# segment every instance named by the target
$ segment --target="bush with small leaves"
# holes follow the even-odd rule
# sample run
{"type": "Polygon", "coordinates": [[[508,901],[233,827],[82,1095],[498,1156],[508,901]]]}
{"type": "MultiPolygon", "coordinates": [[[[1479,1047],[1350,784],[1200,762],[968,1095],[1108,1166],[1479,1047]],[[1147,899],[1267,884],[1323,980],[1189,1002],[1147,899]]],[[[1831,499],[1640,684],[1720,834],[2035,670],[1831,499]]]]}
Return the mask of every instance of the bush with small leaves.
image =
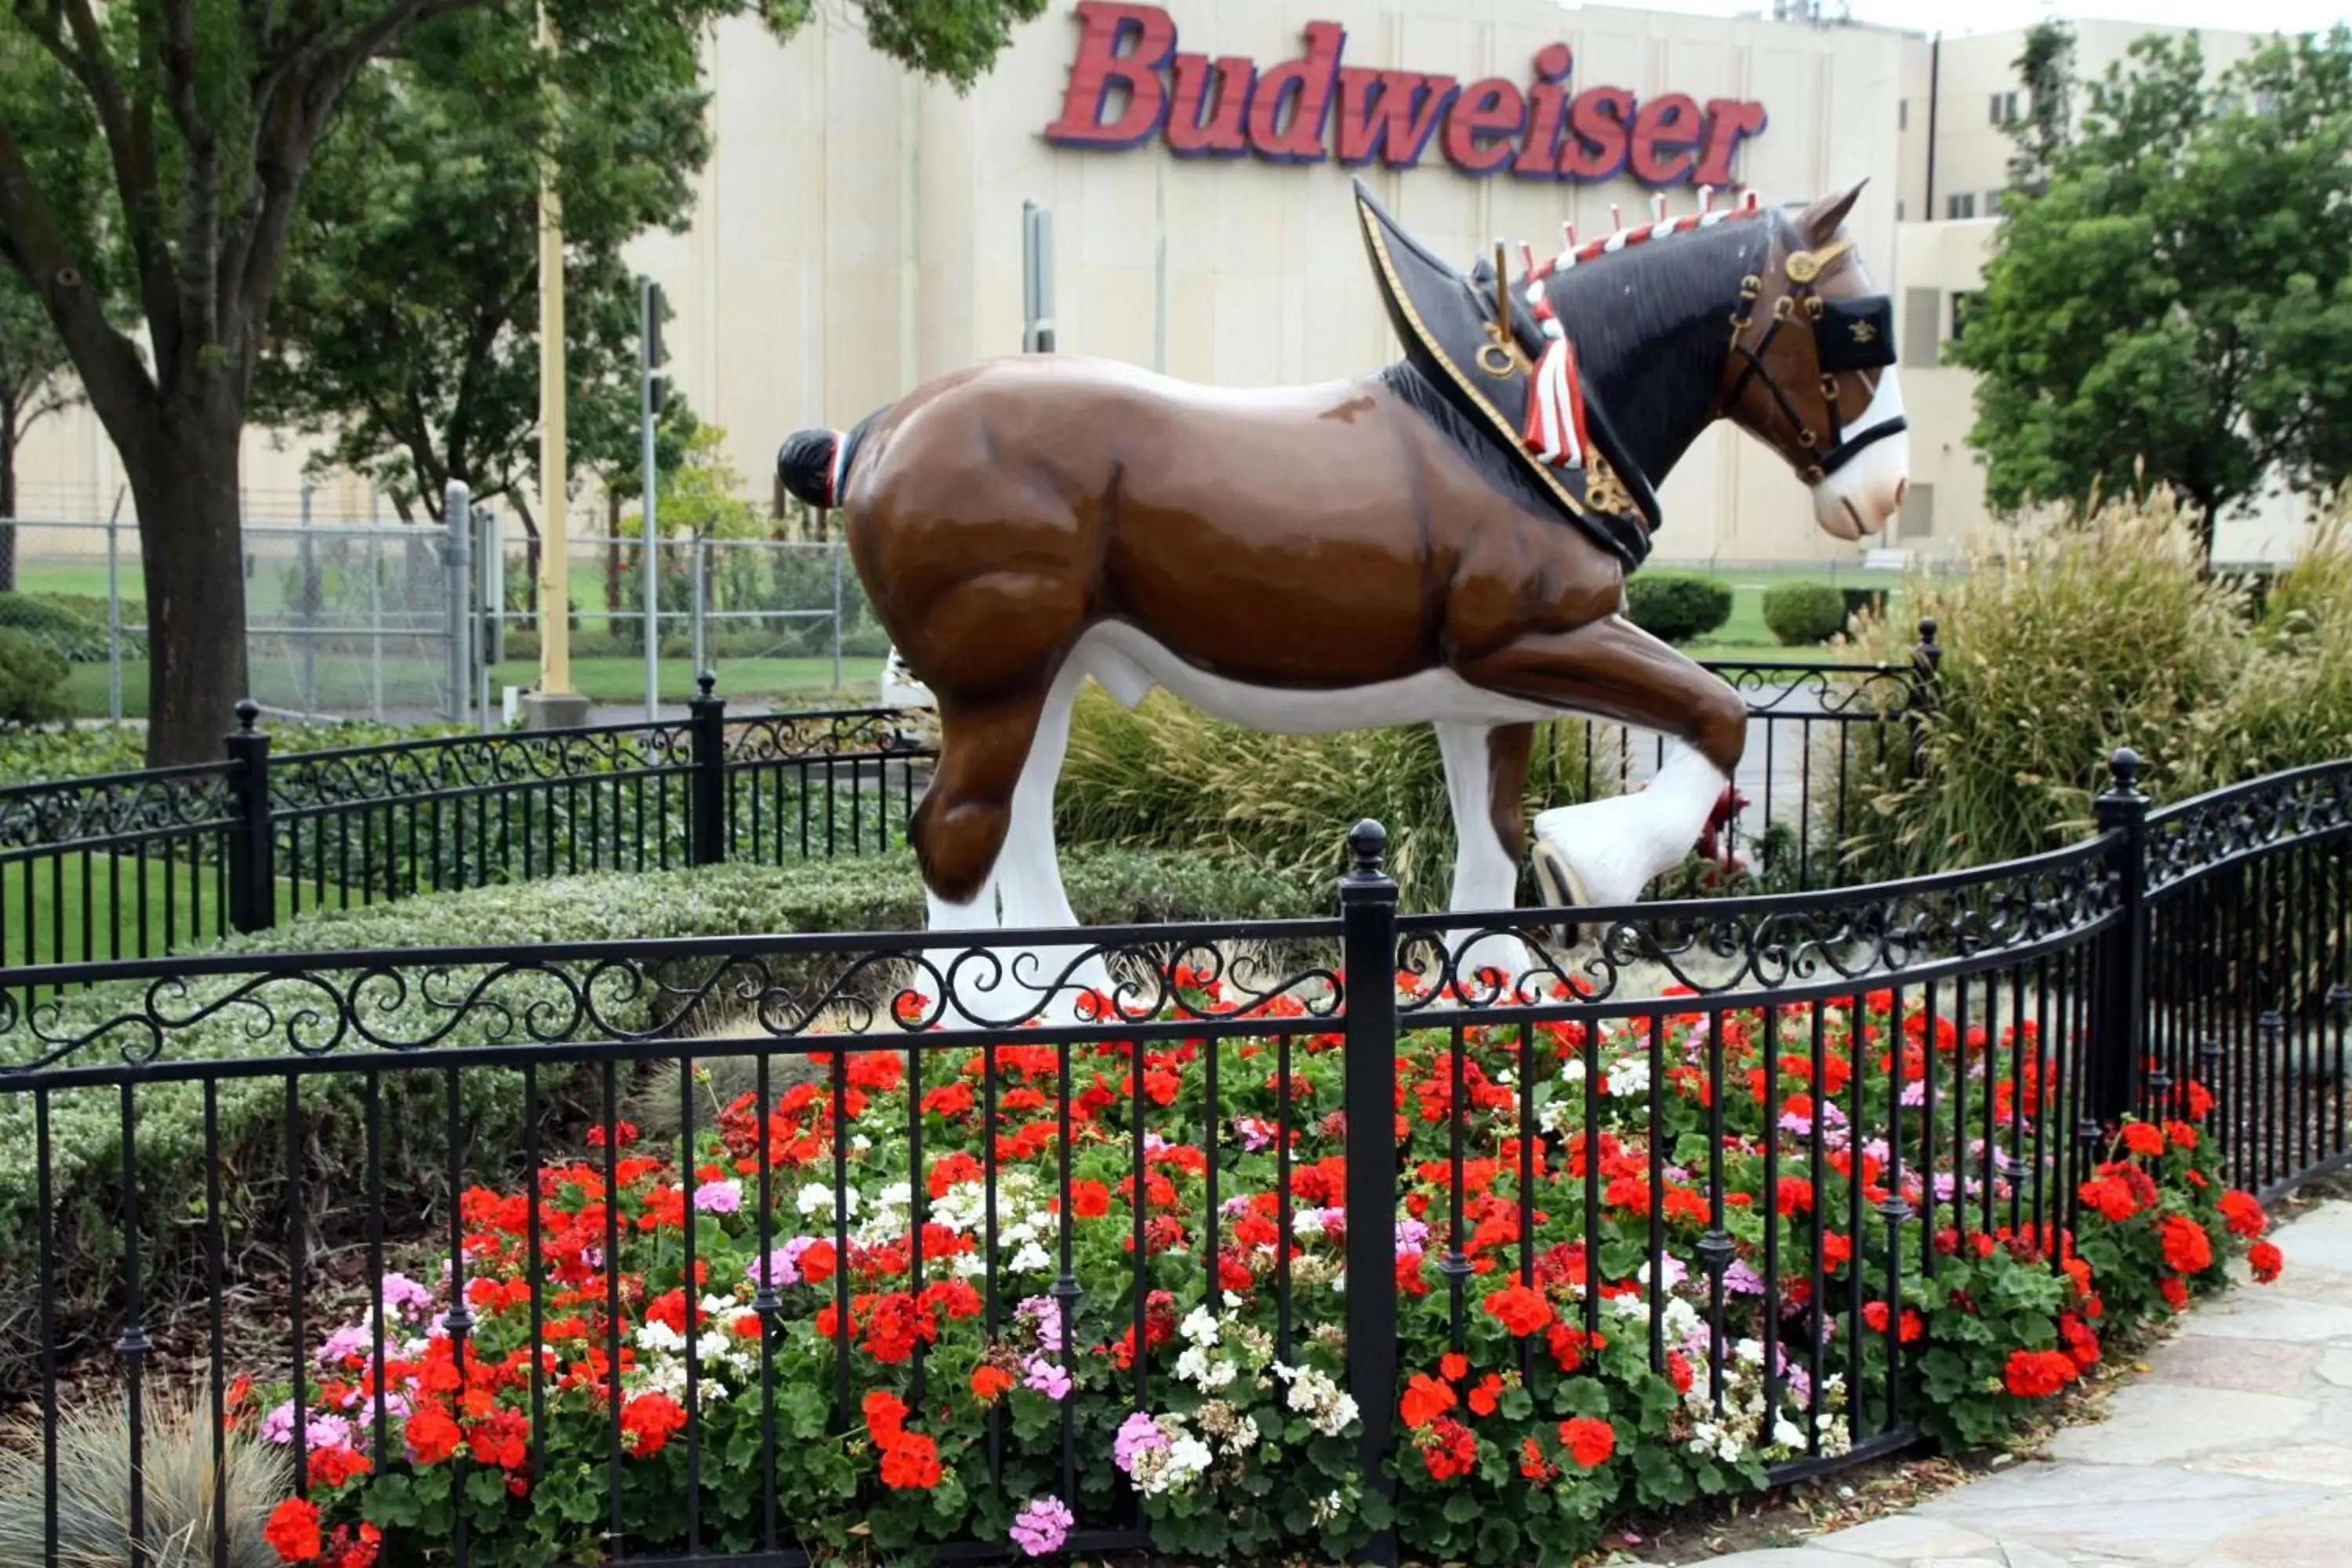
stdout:
{"type": "Polygon", "coordinates": [[[1779,642],[1785,646],[1806,646],[1822,643],[1844,629],[1850,613],[1845,595],[1837,587],[1819,582],[1798,581],[1776,584],[1765,593],[1762,606],[1764,619],[1779,642]]]}
{"type": "Polygon", "coordinates": [[[65,659],[26,633],[0,627],[0,728],[30,727],[61,721],[69,716],[70,707],[64,689],[70,671],[65,659]]]}
{"type": "Polygon", "coordinates": [[[1717,630],[1729,621],[1734,601],[1730,585],[1702,574],[1667,572],[1634,575],[1626,584],[1627,617],[1643,630],[1669,644],[1682,644],[1717,630]]]}

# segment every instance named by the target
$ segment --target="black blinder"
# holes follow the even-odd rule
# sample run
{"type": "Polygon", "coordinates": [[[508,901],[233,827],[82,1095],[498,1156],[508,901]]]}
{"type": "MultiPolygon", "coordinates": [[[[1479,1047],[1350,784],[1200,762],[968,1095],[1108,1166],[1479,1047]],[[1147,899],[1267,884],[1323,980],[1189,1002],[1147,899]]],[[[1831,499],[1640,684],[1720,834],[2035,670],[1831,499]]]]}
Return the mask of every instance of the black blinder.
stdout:
{"type": "Polygon", "coordinates": [[[1826,373],[1874,370],[1893,364],[1896,359],[1893,336],[1891,299],[1884,294],[1854,298],[1822,300],[1823,311],[1815,327],[1821,369],[1826,373]]]}

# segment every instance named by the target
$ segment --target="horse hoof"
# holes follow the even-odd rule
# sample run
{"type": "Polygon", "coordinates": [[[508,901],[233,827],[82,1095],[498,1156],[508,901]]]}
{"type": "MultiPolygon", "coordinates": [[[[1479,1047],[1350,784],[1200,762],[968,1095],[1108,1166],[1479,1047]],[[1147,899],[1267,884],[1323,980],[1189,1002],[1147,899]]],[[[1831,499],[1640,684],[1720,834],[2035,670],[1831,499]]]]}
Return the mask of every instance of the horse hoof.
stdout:
{"type": "MultiPolygon", "coordinates": [[[[1565,855],[1553,844],[1538,837],[1531,847],[1531,861],[1538,889],[1546,905],[1557,908],[1589,908],[1591,902],[1581,879],[1565,855]]],[[[1561,921],[1548,928],[1548,933],[1562,951],[1579,944],[1586,932],[1580,922],[1561,921]]]]}

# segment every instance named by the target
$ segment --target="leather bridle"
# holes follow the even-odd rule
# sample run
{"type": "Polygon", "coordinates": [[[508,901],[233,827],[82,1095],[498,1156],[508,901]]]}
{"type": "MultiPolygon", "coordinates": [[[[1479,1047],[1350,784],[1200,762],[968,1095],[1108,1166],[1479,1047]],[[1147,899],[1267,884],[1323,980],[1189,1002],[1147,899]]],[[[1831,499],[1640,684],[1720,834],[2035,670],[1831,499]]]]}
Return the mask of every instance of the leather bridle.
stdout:
{"type": "Polygon", "coordinates": [[[1831,301],[1814,287],[1819,279],[1854,243],[1849,236],[1818,251],[1791,247],[1780,266],[1789,289],[1776,300],[1762,337],[1751,346],[1746,341],[1764,281],[1752,272],[1741,279],[1740,302],[1731,316],[1730,353],[1744,363],[1718,405],[1725,412],[1736,407],[1750,379],[1759,382],[1780,408],[1811,463],[1799,471],[1805,484],[1818,484],[1872,445],[1906,429],[1906,420],[1898,415],[1847,436],[1841,418],[1838,376],[1853,374],[1873,398],[1880,378],[1871,373],[1894,364],[1890,300],[1883,293],[1831,301]],[[1820,392],[1824,400],[1829,428],[1825,442],[1796,408],[1769,365],[1769,355],[1778,336],[1801,307],[1808,317],[1820,392]]]}

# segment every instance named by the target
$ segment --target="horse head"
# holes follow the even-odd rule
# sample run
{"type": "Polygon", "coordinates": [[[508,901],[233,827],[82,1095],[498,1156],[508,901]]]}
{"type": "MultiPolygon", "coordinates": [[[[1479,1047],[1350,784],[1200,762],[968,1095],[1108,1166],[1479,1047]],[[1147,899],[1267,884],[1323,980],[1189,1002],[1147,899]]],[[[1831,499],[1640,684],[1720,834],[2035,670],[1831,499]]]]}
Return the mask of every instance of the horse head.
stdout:
{"type": "Polygon", "coordinates": [[[1844,221],[1862,188],[1860,183],[1792,213],[1776,209],[1770,214],[1770,244],[1762,266],[1741,278],[1717,410],[1780,454],[1811,490],[1816,521],[1834,537],[1853,541],[1879,531],[1898,512],[1907,486],[1908,444],[1894,345],[1891,302],[1870,280],[1844,221]]]}
{"type": "Polygon", "coordinates": [[[1908,453],[1888,300],[1873,286],[1844,223],[1861,185],[1796,209],[1756,206],[1690,216],[1574,248],[1541,269],[1550,305],[1573,344],[1587,384],[1646,479],[1660,484],[1706,425],[1727,417],[1777,452],[1811,489],[1817,519],[1828,532],[1849,541],[1880,531],[1900,507],[1907,479],[1908,453]]]}

